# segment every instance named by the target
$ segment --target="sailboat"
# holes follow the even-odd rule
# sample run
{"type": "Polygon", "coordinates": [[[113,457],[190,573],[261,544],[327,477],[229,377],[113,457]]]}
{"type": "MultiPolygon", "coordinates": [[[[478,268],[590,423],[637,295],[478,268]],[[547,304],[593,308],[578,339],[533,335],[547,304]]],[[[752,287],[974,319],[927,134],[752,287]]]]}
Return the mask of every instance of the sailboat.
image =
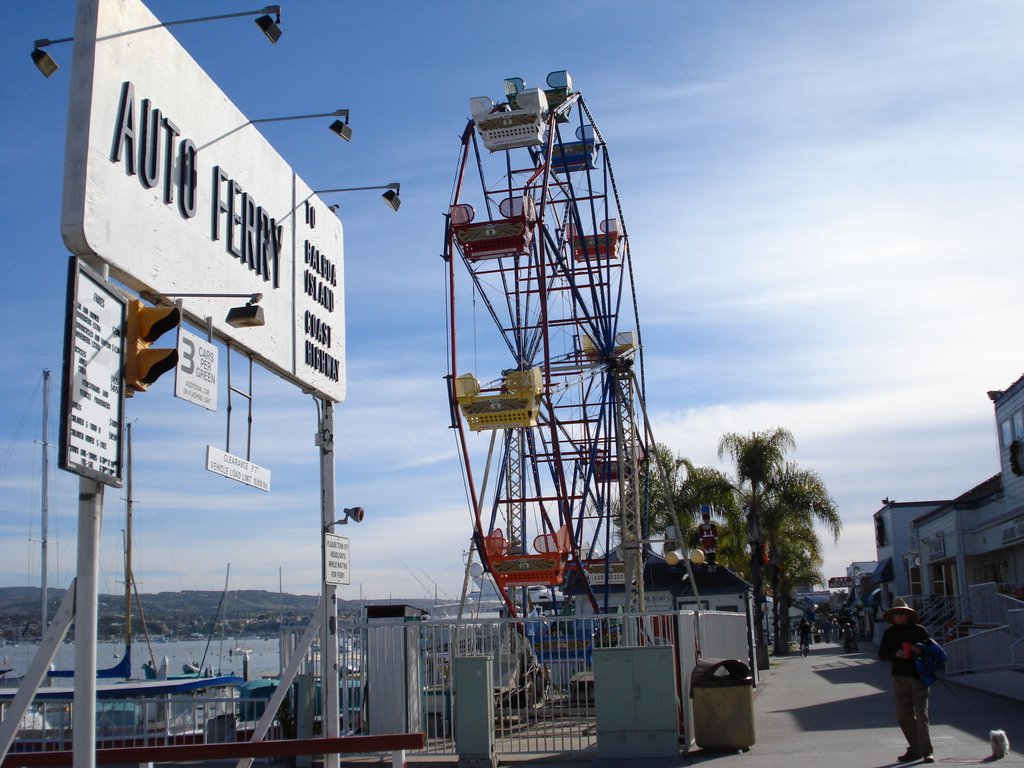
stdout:
{"type": "MultiPolygon", "coordinates": [[[[124,653],[116,664],[108,668],[97,670],[97,679],[117,679],[130,680],[132,676],[132,623],[131,596],[134,583],[131,565],[132,537],[132,485],[131,422],[126,427],[126,520],[124,554],[124,576],[125,596],[124,601],[125,625],[124,653]]],[[[46,675],[50,678],[73,678],[75,674],[73,669],[59,670],[51,668],[46,675]]],[[[44,370],[44,415],[48,396],[49,372],[44,370]]],[[[44,453],[46,446],[46,420],[44,416],[44,433],[43,437],[44,453]]],[[[44,549],[42,570],[45,575],[46,570],[44,549]]],[[[46,619],[44,611],[43,622],[44,628],[46,619]]],[[[44,482],[44,500],[46,486],[44,482]]],[[[43,537],[45,546],[45,532],[43,537]]]]}
{"type": "MultiPolygon", "coordinates": [[[[97,677],[120,680],[96,684],[95,699],[114,711],[120,712],[133,700],[187,694],[194,697],[206,697],[206,702],[197,704],[191,711],[206,716],[223,698],[222,690],[236,687],[243,682],[242,678],[232,675],[172,680],[162,679],[143,681],[131,680],[131,596],[135,585],[131,570],[131,423],[126,428],[127,502],[127,523],[125,531],[125,649],[120,661],[111,668],[97,670],[97,677]]],[[[0,708],[5,711],[3,727],[7,725],[7,717],[13,717],[14,728],[0,729],[0,759],[6,754],[16,740],[21,751],[53,750],[52,736],[38,737],[43,732],[50,734],[52,725],[37,709],[44,702],[59,702],[60,712],[73,707],[75,688],[69,685],[37,688],[35,681],[28,683],[32,688],[30,699],[23,696],[21,680],[18,688],[0,688],[0,708]]],[[[157,732],[152,731],[152,723],[138,722],[136,734],[117,730],[117,737],[121,742],[135,738],[145,739],[148,744],[167,743],[176,738],[202,736],[204,724],[194,716],[176,719],[173,724],[168,721],[157,721],[157,732]]],[[[43,632],[46,632],[45,548],[46,544],[46,483],[43,487],[43,553],[43,632]]],[[[56,728],[56,744],[65,746],[72,743],[72,732],[66,723],[75,721],[72,709],[71,719],[64,718],[56,728]]],[[[51,678],[74,678],[74,670],[50,670],[46,675],[51,678]]],[[[43,450],[45,455],[48,449],[46,421],[44,404],[43,450]]],[[[49,371],[44,371],[44,398],[48,399],[49,371]]],[[[110,736],[97,727],[97,743],[110,736]]],[[[52,647],[45,652],[54,653],[52,647]]],[[[47,466],[44,457],[44,473],[47,466]]]]}

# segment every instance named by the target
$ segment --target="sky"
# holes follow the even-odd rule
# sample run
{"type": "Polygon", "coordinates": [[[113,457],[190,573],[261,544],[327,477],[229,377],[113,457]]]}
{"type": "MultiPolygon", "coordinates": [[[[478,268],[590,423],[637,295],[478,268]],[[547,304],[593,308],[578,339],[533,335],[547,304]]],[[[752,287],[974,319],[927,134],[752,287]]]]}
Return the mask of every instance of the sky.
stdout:
{"type": "MultiPolygon", "coordinates": [[[[443,227],[471,96],[501,97],[506,76],[540,87],[549,71],[568,69],[607,140],[629,232],[646,363],[647,408],[657,440],[697,464],[731,468],[716,455],[721,434],[787,427],[796,437],[793,460],[819,473],[838,505],[844,528],[837,544],[825,535],[825,577],[845,575],[848,563],[874,559],[872,516],[883,497],[901,501],[953,498],[999,471],[990,390],[1005,388],[1024,373],[1024,193],[1023,6],[1015,2],[674,2],[526,2],[510,8],[475,2],[283,2],[282,38],[271,47],[247,18],[175,27],[174,36],[250,119],[350,109],[354,140],[346,145],[311,121],[266,124],[262,133],[314,189],[401,182],[402,208],[395,215],[372,192],[337,199],[345,231],[347,398],[336,410],[337,506],[364,506],[366,521],[340,530],[352,540],[352,582],[341,598],[457,597],[471,525],[443,379],[447,371],[443,227]]],[[[77,477],[55,469],[68,254],[58,228],[72,47],[50,47],[62,69],[45,80],[28,58],[34,39],[72,36],[74,2],[7,3],[0,52],[0,219],[8,248],[5,300],[0,303],[0,586],[38,585],[43,369],[53,372],[49,431],[50,585],[65,587],[75,573],[77,477]]],[[[211,413],[174,398],[170,374],[127,404],[134,435],[134,572],[140,592],[222,588],[229,563],[231,587],[316,593],[319,580],[319,484],[315,402],[286,381],[256,368],[252,460],[273,472],[269,494],[206,472],[205,446],[225,447],[226,411],[211,413]]],[[[119,592],[124,491],[107,490],[100,589],[119,592]]],[[[150,9],[163,20],[250,10],[244,2],[149,0],[150,9]]],[[[236,410],[231,452],[243,453],[236,410]]]]}

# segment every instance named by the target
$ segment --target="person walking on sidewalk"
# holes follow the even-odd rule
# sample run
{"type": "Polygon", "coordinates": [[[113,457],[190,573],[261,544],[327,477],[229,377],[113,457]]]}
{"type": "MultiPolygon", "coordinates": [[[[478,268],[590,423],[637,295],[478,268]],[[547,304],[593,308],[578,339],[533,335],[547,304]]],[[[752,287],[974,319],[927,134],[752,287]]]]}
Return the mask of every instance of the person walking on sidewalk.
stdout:
{"type": "Polygon", "coordinates": [[[927,763],[935,762],[930,738],[928,709],[929,690],[919,677],[914,658],[922,653],[917,644],[927,641],[929,637],[927,630],[918,623],[918,614],[899,596],[882,618],[892,625],[885,631],[880,642],[878,655],[880,660],[891,662],[897,721],[908,743],[907,751],[897,759],[902,763],[915,761],[920,759],[927,763]]]}

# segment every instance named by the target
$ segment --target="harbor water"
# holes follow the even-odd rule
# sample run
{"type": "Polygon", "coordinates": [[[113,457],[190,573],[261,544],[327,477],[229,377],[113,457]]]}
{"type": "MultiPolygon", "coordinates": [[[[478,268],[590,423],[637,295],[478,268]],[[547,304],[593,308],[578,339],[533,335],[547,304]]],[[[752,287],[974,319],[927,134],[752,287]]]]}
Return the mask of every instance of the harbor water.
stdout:
{"type": "MultiPolygon", "coordinates": [[[[191,664],[215,674],[233,674],[241,676],[244,656],[241,650],[249,650],[249,679],[278,676],[279,670],[279,639],[275,637],[242,637],[211,640],[207,651],[207,639],[152,641],[152,655],[155,659],[155,667],[159,668],[165,656],[168,660],[168,672],[172,675],[182,673],[183,665],[191,664]]],[[[6,679],[15,680],[23,675],[40,647],[38,642],[13,643],[0,644],[0,669],[11,669],[6,675],[0,676],[0,687],[4,687],[6,679]]],[[[124,651],[123,642],[98,642],[97,649],[97,666],[102,669],[114,666],[120,659],[124,651]]],[[[142,665],[152,659],[146,641],[132,642],[132,678],[144,678],[142,665]]],[[[63,643],[58,650],[52,666],[57,669],[73,669],[74,643],[63,643]]]]}

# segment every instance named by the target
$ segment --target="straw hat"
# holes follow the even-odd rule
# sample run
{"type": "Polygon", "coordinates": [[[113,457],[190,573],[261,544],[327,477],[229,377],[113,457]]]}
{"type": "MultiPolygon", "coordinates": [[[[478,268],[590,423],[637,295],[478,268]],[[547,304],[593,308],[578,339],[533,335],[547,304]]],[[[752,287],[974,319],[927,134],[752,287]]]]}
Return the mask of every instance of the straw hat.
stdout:
{"type": "Polygon", "coordinates": [[[889,623],[893,623],[894,616],[898,613],[904,613],[908,615],[912,623],[917,623],[918,619],[918,613],[913,609],[909,607],[905,600],[901,597],[897,597],[893,602],[892,607],[883,614],[883,619],[889,623]]]}

